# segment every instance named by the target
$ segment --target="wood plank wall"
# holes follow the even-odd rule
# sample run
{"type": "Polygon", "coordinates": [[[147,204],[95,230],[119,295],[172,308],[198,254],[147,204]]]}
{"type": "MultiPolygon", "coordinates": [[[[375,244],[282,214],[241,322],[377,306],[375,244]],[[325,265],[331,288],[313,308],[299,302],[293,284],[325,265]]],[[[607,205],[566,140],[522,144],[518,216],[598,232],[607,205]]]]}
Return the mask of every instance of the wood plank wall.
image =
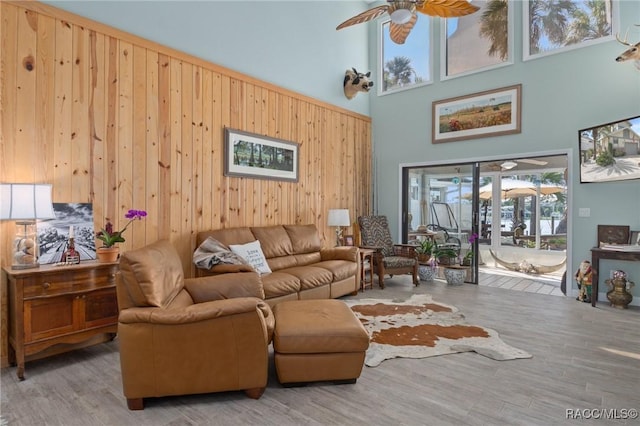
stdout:
{"type": "MultiPolygon", "coordinates": [[[[371,212],[371,145],[370,118],[287,90],[38,2],[3,1],[0,5],[1,31],[1,113],[0,182],[53,183],[53,202],[92,202],[96,231],[109,218],[118,230],[124,223],[124,213],[130,208],[147,210],[148,218],[129,227],[120,250],[136,248],[165,237],[171,240],[181,254],[186,276],[194,276],[191,261],[196,233],[201,230],[252,225],[316,223],[326,245],[333,245],[334,231],[325,225],[329,208],[349,208],[352,218],[371,212]],[[300,178],[298,183],[223,176],[223,132],[224,126],[299,143],[300,178]]],[[[6,278],[2,280],[2,366],[7,362],[7,317],[6,278]]],[[[10,245],[13,223],[0,223],[3,266],[10,264],[10,245]]]]}

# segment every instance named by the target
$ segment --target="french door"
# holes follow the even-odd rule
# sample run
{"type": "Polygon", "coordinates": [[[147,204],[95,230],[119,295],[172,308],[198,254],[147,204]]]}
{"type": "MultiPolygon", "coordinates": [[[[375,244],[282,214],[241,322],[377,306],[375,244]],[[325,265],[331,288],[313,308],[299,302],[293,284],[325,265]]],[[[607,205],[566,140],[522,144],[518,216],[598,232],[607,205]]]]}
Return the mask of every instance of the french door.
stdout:
{"type": "Polygon", "coordinates": [[[543,155],[526,158],[437,165],[420,165],[402,166],[401,237],[404,244],[425,238],[428,230],[441,229],[460,244],[460,258],[470,251],[474,252],[470,278],[467,282],[478,284],[478,266],[489,260],[482,257],[502,256],[511,262],[524,259],[532,263],[551,265],[568,256],[567,235],[567,176],[568,162],[566,154],[554,155],[543,155]]]}
{"type": "MultiPolygon", "coordinates": [[[[402,171],[403,198],[402,203],[402,242],[406,243],[424,238],[427,231],[438,231],[446,234],[450,241],[458,242],[460,249],[460,258],[464,258],[468,252],[478,253],[479,218],[478,191],[480,179],[480,163],[467,163],[463,164],[436,166],[404,167],[402,171]]],[[[469,282],[477,284],[478,270],[478,256],[471,256],[471,272],[469,282]]]]}

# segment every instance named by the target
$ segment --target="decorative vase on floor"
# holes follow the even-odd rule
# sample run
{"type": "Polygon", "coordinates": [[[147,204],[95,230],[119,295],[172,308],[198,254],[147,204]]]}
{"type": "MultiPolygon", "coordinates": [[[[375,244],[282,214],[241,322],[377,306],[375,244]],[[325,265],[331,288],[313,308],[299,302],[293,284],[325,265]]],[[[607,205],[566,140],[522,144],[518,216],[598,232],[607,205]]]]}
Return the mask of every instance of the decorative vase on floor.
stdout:
{"type": "Polygon", "coordinates": [[[436,274],[436,269],[432,268],[431,266],[425,265],[420,265],[418,271],[419,279],[422,281],[433,281],[434,278],[436,274]]]}
{"type": "Polygon", "coordinates": [[[119,249],[116,245],[111,247],[101,247],[96,250],[96,253],[98,261],[104,263],[115,262],[118,258],[119,253],[119,249]]]}
{"type": "Polygon", "coordinates": [[[464,283],[467,273],[468,268],[464,267],[445,267],[443,272],[448,285],[461,285],[464,283]]]}
{"type": "Polygon", "coordinates": [[[626,309],[634,297],[627,291],[636,284],[626,279],[626,274],[622,271],[614,271],[614,278],[605,280],[605,282],[611,289],[606,295],[612,306],[622,309],[626,309]]]}

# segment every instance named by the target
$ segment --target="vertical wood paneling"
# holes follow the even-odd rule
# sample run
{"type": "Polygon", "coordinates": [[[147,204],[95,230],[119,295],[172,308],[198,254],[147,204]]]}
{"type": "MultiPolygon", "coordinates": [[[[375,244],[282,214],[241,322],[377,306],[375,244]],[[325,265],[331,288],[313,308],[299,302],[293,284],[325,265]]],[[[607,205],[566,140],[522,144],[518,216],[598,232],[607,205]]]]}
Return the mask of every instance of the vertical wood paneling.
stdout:
{"type": "Polygon", "coordinates": [[[38,14],[36,54],[36,85],[35,122],[43,124],[36,128],[36,138],[39,155],[35,155],[33,159],[34,168],[42,173],[38,178],[43,182],[53,182],[53,168],[47,162],[53,161],[54,117],[55,96],[54,92],[55,44],[55,19],[38,14]]]}
{"type": "Polygon", "coordinates": [[[69,202],[90,202],[90,188],[91,178],[89,174],[89,166],[91,158],[89,127],[89,60],[89,31],[75,24],[72,28],[72,73],[71,138],[67,142],[71,147],[71,166],[72,176],[69,202]]]}
{"type": "MultiPolygon", "coordinates": [[[[122,41],[119,46],[119,61],[118,65],[119,73],[118,109],[117,113],[118,119],[116,156],[117,187],[113,189],[117,192],[117,202],[116,217],[112,218],[114,229],[120,229],[125,226],[126,220],[124,216],[129,209],[133,207],[133,169],[134,165],[133,146],[133,124],[134,120],[133,85],[134,68],[133,67],[134,57],[133,45],[122,41]]],[[[121,244],[122,250],[133,248],[133,240],[130,233],[125,236],[126,242],[121,244]]]]}
{"type": "MultiPolygon", "coordinates": [[[[93,202],[95,231],[109,219],[118,230],[126,223],[124,215],[129,209],[145,209],[149,214],[143,223],[135,223],[127,231],[121,251],[137,248],[161,238],[170,239],[179,251],[187,277],[194,275],[191,260],[197,231],[225,227],[315,222],[326,245],[334,245],[334,230],[326,226],[326,212],[332,208],[349,208],[352,219],[371,210],[371,154],[370,119],[286,90],[39,3],[1,2],[1,55],[2,141],[0,148],[0,182],[52,182],[54,202],[93,202]],[[223,176],[224,128],[228,127],[299,143],[299,183],[223,176]]],[[[12,224],[1,223],[2,263],[8,264],[12,224]]],[[[6,298],[2,298],[2,362],[6,364],[6,298]]]]}
{"type": "MultiPolygon", "coordinates": [[[[161,186],[160,177],[160,148],[159,137],[161,130],[159,123],[159,118],[161,114],[159,105],[161,100],[159,88],[159,53],[147,49],[146,60],[146,122],[145,145],[144,149],[146,162],[144,179],[146,188],[144,207],[150,217],[160,218],[160,199],[159,194],[161,186]]],[[[145,242],[150,243],[159,239],[158,225],[159,221],[152,221],[144,220],[145,242]]],[[[137,228],[142,228],[142,223],[137,228]]]]}
{"type": "Polygon", "coordinates": [[[103,226],[103,219],[106,215],[105,208],[108,189],[106,178],[108,169],[106,153],[107,116],[107,104],[106,87],[108,87],[107,76],[108,51],[104,35],[91,31],[90,36],[90,72],[91,70],[89,109],[90,136],[91,154],[92,158],[89,167],[91,182],[91,188],[90,200],[93,205],[94,222],[97,231],[103,226]]]}
{"type": "MultiPolygon", "coordinates": [[[[146,137],[147,121],[147,62],[146,49],[138,46],[133,46],[133,91],[132,95],[133,115],[132,139],[131,143],[133,160],[132,165],[131,183],[132,187],[132,202],[123,208],[124,212],[130,209],[146,210],[147,194],[147,156],[146,147],[147,141],[146,137]]],[[[135,223],[127,233],[126,239],[134,241],[145,241],[146,227],[135,223]]]]}
{"type": "Polygon", "coordinates": [[[16,122],[15,144],[19,148],[14,151],[14,164],[25,165],[17,169],[14,177],[23,181],[39,181],[42,176],[35,176],[42,171],[36,171],[31,162],[37,153],[33,143],[37,134],[36,128],[33,124],[36,117],[34,105],[36,104],[36,47],[37,15],[30,11],[22,11],[18,16],[17,36],[18,40],[17,47],[18,60],[14,63],[17,69],[16,76],[16,102],[15,106],[16,122]]]}

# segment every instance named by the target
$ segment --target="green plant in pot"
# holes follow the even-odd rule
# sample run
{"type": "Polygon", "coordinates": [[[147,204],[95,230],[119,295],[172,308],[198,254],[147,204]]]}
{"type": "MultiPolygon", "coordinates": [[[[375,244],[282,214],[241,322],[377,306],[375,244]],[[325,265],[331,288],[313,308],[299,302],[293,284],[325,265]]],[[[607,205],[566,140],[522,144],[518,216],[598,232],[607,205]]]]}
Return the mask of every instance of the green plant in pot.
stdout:
{"type": "Polygon", "coordinates": [[[447,265],[456,263],[456,261],[458,254],[453,248],[447,247],[440,247],[436,245],[433,252],[433,257],[437,260],[438,264],[447,265]]]}
{"type": "Polygon", "coordinates": [[[431,257],[436,246],[435,242],[429,238],[424,238],[426,239],[421,240],[419,245],[415,248],[415,252],[417,255],[419,262],[428,262],[431,257]]]}

